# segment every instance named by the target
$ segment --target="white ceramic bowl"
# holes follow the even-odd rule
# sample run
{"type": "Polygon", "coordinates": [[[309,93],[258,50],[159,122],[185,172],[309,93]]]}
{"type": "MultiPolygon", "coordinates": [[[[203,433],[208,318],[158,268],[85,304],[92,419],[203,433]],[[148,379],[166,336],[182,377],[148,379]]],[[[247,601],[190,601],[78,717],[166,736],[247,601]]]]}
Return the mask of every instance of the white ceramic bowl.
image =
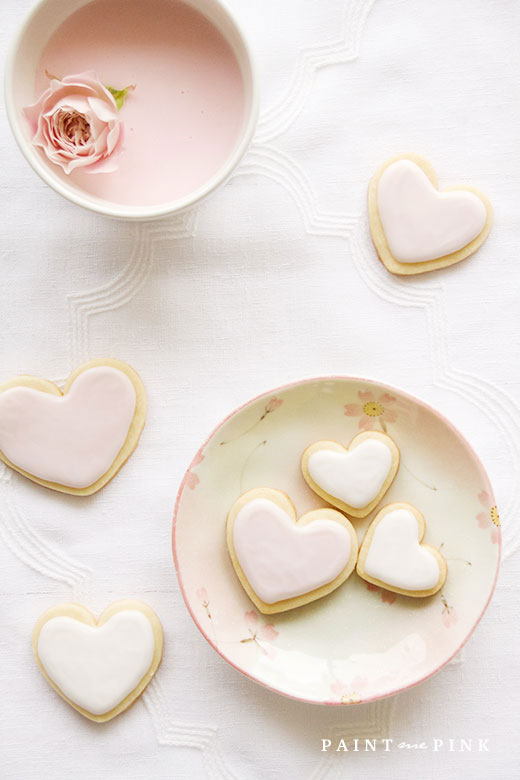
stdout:
{"type": "Polygon", "coordinates": [[[232,151],[219,170],[202,186],[182,198],[156,205],[142,206],[131,206],[114,203],[86,193],[59,175],[32,144],[30,134],[22,114],[23,107],[35,102],[34,83],[37,64],[44,48],[52,35],[67,18],[91,0],[40,0],[26,18],[8,54],[5,70],[5,99],[8,118],[15,138],[24,156],[39,176],[57,192],[71,201],[88,209],[112,217],[130,220],[153,220],[179,212],[192,206],[206,197],[226,181],[245,153],[255,129],[258,111],[258,89],[251,52],[245,39],[235,20],[219,0],[182,0],[202,14],[220,31],[230,45],[237,59],[243,76],[245,95],[245,107],[243,124],[232,151]]]}
{"type": "MultiPolygon", "coordinates": [[[[437,411],[401,390],[364,379],[333,377],[302,381],[265,393],[234,412],[213,432],[192,461],[178,494],[173,527],[173,553],[181,590],[191,617],[209,643],[227,662],[253,680],[277,692],[307,702],[336,705],[373,701],[399,692],[430,677],[450,661],[471,635],[491,599],[499,566],[501,534],[493,493],[483,465],[460,433],[437,411]],[[226,549],[225,526],[227,511],[243,491],[264,485],[289,493],[299,515],[323,505],[301,477],[300,460],[303,449],[317,439],[332,439],[348,444],[354,435],[365,429],[386,430],[401,449],[400,471],[381,505],[399,501],[411,502],[423,512],[427,525],[426,542],[440,548],[448,563],[448,576],[441,592],[424,599],[409,598],[368,584],[354,572],[346,583],[324,598],[288,612],[266,616],[259,614],[240,585],[226,549]]],[[[361,540],[377,508],[367,518],[352,521],[361,540]]]]}

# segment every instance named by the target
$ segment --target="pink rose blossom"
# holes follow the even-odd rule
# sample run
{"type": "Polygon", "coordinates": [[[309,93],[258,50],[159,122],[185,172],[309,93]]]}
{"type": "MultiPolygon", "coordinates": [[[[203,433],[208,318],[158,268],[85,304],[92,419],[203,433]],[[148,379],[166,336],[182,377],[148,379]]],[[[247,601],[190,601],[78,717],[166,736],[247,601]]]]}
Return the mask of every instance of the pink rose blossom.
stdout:
{"type": "Polygon", "coordinates": [[[59,79],[52,76],[49,87],[36,103],[25,108],[24,112],[33,133],[33,145],[41,148],[49,160],[62,168],[68,174],[79,167],[88,173],[111,172],[117,169],[116,159],[122,148],[123,128],[118,116],[118,106],[113,95],[99,80],[94,72],[86,72],[59,79]]]}

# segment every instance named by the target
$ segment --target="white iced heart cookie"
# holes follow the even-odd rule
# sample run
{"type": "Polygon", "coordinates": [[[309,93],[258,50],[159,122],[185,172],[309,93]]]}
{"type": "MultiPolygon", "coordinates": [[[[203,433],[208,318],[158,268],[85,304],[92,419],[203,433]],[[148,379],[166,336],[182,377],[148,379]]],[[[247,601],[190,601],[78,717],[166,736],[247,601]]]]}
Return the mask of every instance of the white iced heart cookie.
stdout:
{"type": "Polygon", "coordinates": [[[99,722],[110,720],[128,708],[143,691],[155,674],[162,657],[163,636],[161,624],[157,616],[149,606],[137,600],[125,600],[112,603],[97,620],[86,608],[77,604],[63,604],[52,607],[41,616],[33,631],[33,651],[40,670],[52,686],[70,705],[87,718],[99,722]]]}
{"type": "Polygon", "coordinates": [[[415,507],[406,503],[392,503],[380,510],[369,527],[360,549],[357,565],[357,574],[367,581],[397,593],[417,597],[424,597],[434,594],[443,586],[447,573],[446,561],[436,548],[422,543],[426,528],[423,516],[415,507]]]}
{"type": "Polygon", "coordinates": [[[428,161],[418,155],[411,154],[391,159],[378,170],[371,180],[368,193],[368,207],[371,233],[378,255],[388,270],[399,275],[417,274],[451,265],[473,254],[487,238],[492,224],[492,208],[487,198],[473,187],[453,187],[440,192],[437,187],[437,179],[434,169],[428,161]]]}
{"type": "Polygon", "coordinates": [[[146,394],[138,374],[127,364],[113,360],[95,360],[81,366],[72,373],[62,391],[52,382],[29,376],[16,377],[0,387],[0,458],[9,466],[33,481],[57,491],[88,496],[103,487],[118,471],[136,447],[145,421],[146,409],[146,394]]]}
{"type": "Polygon", "coordinates": [[[389,488],[399,468],[399,449],[389,435],[375,431],[369,431],[355,435],[348,448],[337,442],[328,440],[318,441],[307,447],[302,456],[301,463],[302,473],[307,483],[319,496],[348,514],[357,518],[364,517],[371,512],[381,500],[389,488]]]}
{"type": "Polygon", "coordinates": [[[358,548],[357,537],[351,524],[341,513],[329,508],[316,509],[303,515],[298,519],[293,505],[286,493],[268,488],[257,488],[244,493],[233,505],[227,517],[227,541],[229,553],[239,580],[250,598],[259,610],[266,614],[285,611],[313,601],[333,591],[347,579],[355,567],[358,548]]]}

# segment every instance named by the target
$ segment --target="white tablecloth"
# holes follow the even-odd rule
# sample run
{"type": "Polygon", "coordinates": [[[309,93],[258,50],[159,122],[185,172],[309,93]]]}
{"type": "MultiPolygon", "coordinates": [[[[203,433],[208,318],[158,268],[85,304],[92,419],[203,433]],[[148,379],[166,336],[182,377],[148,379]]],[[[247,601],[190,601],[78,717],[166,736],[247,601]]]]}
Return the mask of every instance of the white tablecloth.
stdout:
{"type": "MultiPolygon", "coordinates": [[[[32,373],[59,380],[88,358],[112,356],[128,361],[141,373],[149,394],[149,420],[138,449],[119,476],[98,495],[82,500],[58,496],[2,469],[0,484],[0,776],[9,780],[119,778],[219,780],[335,780],[348,777],[483,779],[513,777],[520,758],[517,735],[519,619],[520,472],[519,249],[520,4],[515,0],[284,0],[229,0],[257,53],[262,90],[261,116],[254,144],[228,185],[193,212],[160,223],[132,225],[105,220],[73,206],[48,189],[21,158],[2,113],[0,138],[2,223],[0,307],[1,374],[32,373]],[[336,373],[372,377],[400,386],[434,404],[458,426],[480,454],[494,482],[503,521],[504,557],[499,583],[488,613],[462,654],[435,678],[391,700],[344,709],[309,706],[279,697],[242,677],[211,650],[190,620],[179,592],[169,546],[174,497],[186,466],[203,439],[224,415],[256,393],[301,377],[336,373]],[[165,657],[155,682],[129,712],[101,728],[77,715],[48,686],[33,663],[29,639],[36,617],[52,603],[77,599],[97,613],[112,600],[130,595],[147,600],[163,620],[166,638],[165,657]],[[470,182],[487,193],[495,208],[495,225],[487,243],[474,257],[445,271],[405,280],[391,277],[378,262],[368,237],[365,200],[368,177],[388,156],[408,150],[425,154],[437,168],[441,186],[470,182]],[[340,736],[429,743],[428,749],[322,754],[321,739],[340,736]],[[487,738],[488,752],[432,752],[432,739],[487,738]]],[[[3,0],[0,36],[4,51],[32,0],[3,0]]]]}

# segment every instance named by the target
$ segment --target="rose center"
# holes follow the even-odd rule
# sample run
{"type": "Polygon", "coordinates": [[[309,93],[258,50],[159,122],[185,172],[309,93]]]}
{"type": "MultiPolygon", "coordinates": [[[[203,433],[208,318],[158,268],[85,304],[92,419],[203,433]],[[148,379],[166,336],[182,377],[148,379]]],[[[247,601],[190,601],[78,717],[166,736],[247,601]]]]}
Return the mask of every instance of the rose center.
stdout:
{"type": "Polygon", "coordinates": [[[91,125],[83,114],[74,110],[60,111],[60,115],[58,118],[58,125],[63,136],[76,146],[82,146],[88,143],[91,137],[91,125]]]}

